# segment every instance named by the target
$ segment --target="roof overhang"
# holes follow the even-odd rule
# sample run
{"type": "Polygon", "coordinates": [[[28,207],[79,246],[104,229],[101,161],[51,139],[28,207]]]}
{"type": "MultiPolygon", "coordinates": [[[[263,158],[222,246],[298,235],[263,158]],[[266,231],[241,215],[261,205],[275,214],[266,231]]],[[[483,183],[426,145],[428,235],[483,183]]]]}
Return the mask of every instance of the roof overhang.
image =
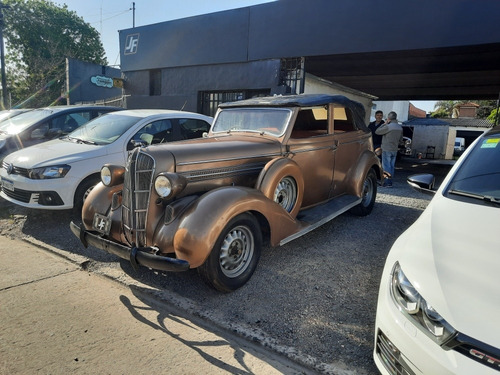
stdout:
{"type": "Polygon", "coordinates": [[[379,52],[306,57],[305,62],[306,71],[329,81],[335,82],[376,96],[381,100],[432,100],[438,98],[443,100],[472,99],[497,99],[500,92],[500,43],[480,45],[452,47],[435,49],[410,50],[391,52],[379,52]]]}

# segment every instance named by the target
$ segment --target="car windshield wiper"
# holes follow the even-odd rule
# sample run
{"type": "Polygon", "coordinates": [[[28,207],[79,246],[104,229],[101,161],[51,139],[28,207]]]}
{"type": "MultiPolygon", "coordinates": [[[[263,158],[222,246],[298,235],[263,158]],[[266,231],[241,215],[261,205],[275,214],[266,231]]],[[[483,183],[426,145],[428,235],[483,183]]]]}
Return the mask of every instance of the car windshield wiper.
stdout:
{"type": "Polygon", "coordinates": [[[452,190],[447,191],[451,194],[467,197],[484,201],[500,205],[500,198],[497,198],[492,196],[473,193],[457,190],[452,189],[452,190]]]}
{"type": "Polygon", "coordinates": [[[67,135],[59,137],[60,140],[68,140],[75,143],[79,143],[82,141],[79,139],[74,137],[68,136],[70,135],[67,135]]]}
{"type": "Polygon", "coordinates": [[[76,141],[78,143],[88,144],[92,145],[96,145],[98,144],[94,141],[81,139],[79,138],[68,137],[72,140],[76,141]]]}

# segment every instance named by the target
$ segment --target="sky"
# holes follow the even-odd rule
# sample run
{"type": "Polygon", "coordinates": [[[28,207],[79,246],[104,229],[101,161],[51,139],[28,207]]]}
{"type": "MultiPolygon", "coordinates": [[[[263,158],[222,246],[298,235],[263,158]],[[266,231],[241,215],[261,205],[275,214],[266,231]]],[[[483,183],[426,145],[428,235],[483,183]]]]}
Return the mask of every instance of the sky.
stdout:
{"type": "Polygon", "coordinates": [[[51,0],[56,4],[66,4],[69,10],[74,11],[101,34],[101,38],[109,66],[119,65],[119,30],[132,28],[134,19],[132,8],[135,2],[135,27],[142,26],[177,19],[226,10],[266,3],[274,0],[154,0],[137,0],[133,1],[121,0],[51,0]]]}
{"type": "MultiPolygon", "coordinates": [[[[119,30],[132,28],[134,20],[133,3],[135,3],[135,27],[142,26],[177,19],[260,4],[270,2],[275,0],[153,0],[137,0],[133,1],[121,0],[52,0],[57,4],[66,4],[69,10],[74,11],[100,33],[109,66],[118,66],[120,62],[119,51],[119,30]]],[[[411,101],[413,105],[429,113],[433,111],[436,101],[411,101]]]]}

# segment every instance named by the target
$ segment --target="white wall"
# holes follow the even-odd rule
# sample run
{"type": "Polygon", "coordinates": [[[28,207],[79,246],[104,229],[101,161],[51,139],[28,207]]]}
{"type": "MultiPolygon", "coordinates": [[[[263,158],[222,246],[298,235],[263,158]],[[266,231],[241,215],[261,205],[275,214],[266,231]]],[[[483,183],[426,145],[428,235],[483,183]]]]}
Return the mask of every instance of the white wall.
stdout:
{"type": "Polygon", "coordinates": [[[375,97],[366,93],[327,81],[313,75],[306,73],[304,89],[304,94],[318,94],[341,95],[345,96],[350,99],[359,102],[365,106],[365,122],[367,125],[370,121],[370,110],[372,106],[372,102],[375,97]]]}
{"type": "Polygon", "coordinates": [[[397,116],[397,120],[400,122],[407,121],[408,119],[410,101],[374,101],[373,104],[370,117],[370,121],[375,121],[375,112],[378,110],[382,110],[384,114],[384,119],[386,119],[388,113],[392,111],[396,112],[397,116]]]}
{"type": "Polygon", "coordinates": [[[427,146],[435,146],[435,159],[443,159],[447,153],[448,143],[449,135],[448,137],[449,126],[437,125],[428,125],[426,126],[415,126],[412,141],[412,146],[413,154],[416,155],[422,152],[424,159],[426,156],[427,146]]]}

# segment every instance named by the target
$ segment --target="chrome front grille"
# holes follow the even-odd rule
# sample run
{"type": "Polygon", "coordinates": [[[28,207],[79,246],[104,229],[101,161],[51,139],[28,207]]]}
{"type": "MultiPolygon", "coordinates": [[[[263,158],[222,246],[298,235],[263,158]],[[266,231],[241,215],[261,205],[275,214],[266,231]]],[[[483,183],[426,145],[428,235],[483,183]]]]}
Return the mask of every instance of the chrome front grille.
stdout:
{"type": "Polygon", "coordinates": [[[387,337],[380,331],[378,331],[377,335],[376,352],[379,357],[386,368],[390,374],[395,375],[415,375],[415,373],[411,370],[402,357],[401,353],[387,337]]]}
{"type": "Polygon", "coordinates": [[[18,167],[13,165],[8,165],[10,164],[4,161],[2,163],[2,168],[3,168],[8,171],[10,170],[9,174],[14,174],[21,175],[21,176],[29,178],[29,170],[25,168],[18,167]]]}
{"type": "Polygon", "coordinates": [[[124,233],[129,244],[138,247],[146,246],[146,236],[147,214],[155,166],[154,159],[142,152],[140,148],[136,148],[130,155],[127,163],[124,178],[122,206],[122,220],[124,233]]]}

